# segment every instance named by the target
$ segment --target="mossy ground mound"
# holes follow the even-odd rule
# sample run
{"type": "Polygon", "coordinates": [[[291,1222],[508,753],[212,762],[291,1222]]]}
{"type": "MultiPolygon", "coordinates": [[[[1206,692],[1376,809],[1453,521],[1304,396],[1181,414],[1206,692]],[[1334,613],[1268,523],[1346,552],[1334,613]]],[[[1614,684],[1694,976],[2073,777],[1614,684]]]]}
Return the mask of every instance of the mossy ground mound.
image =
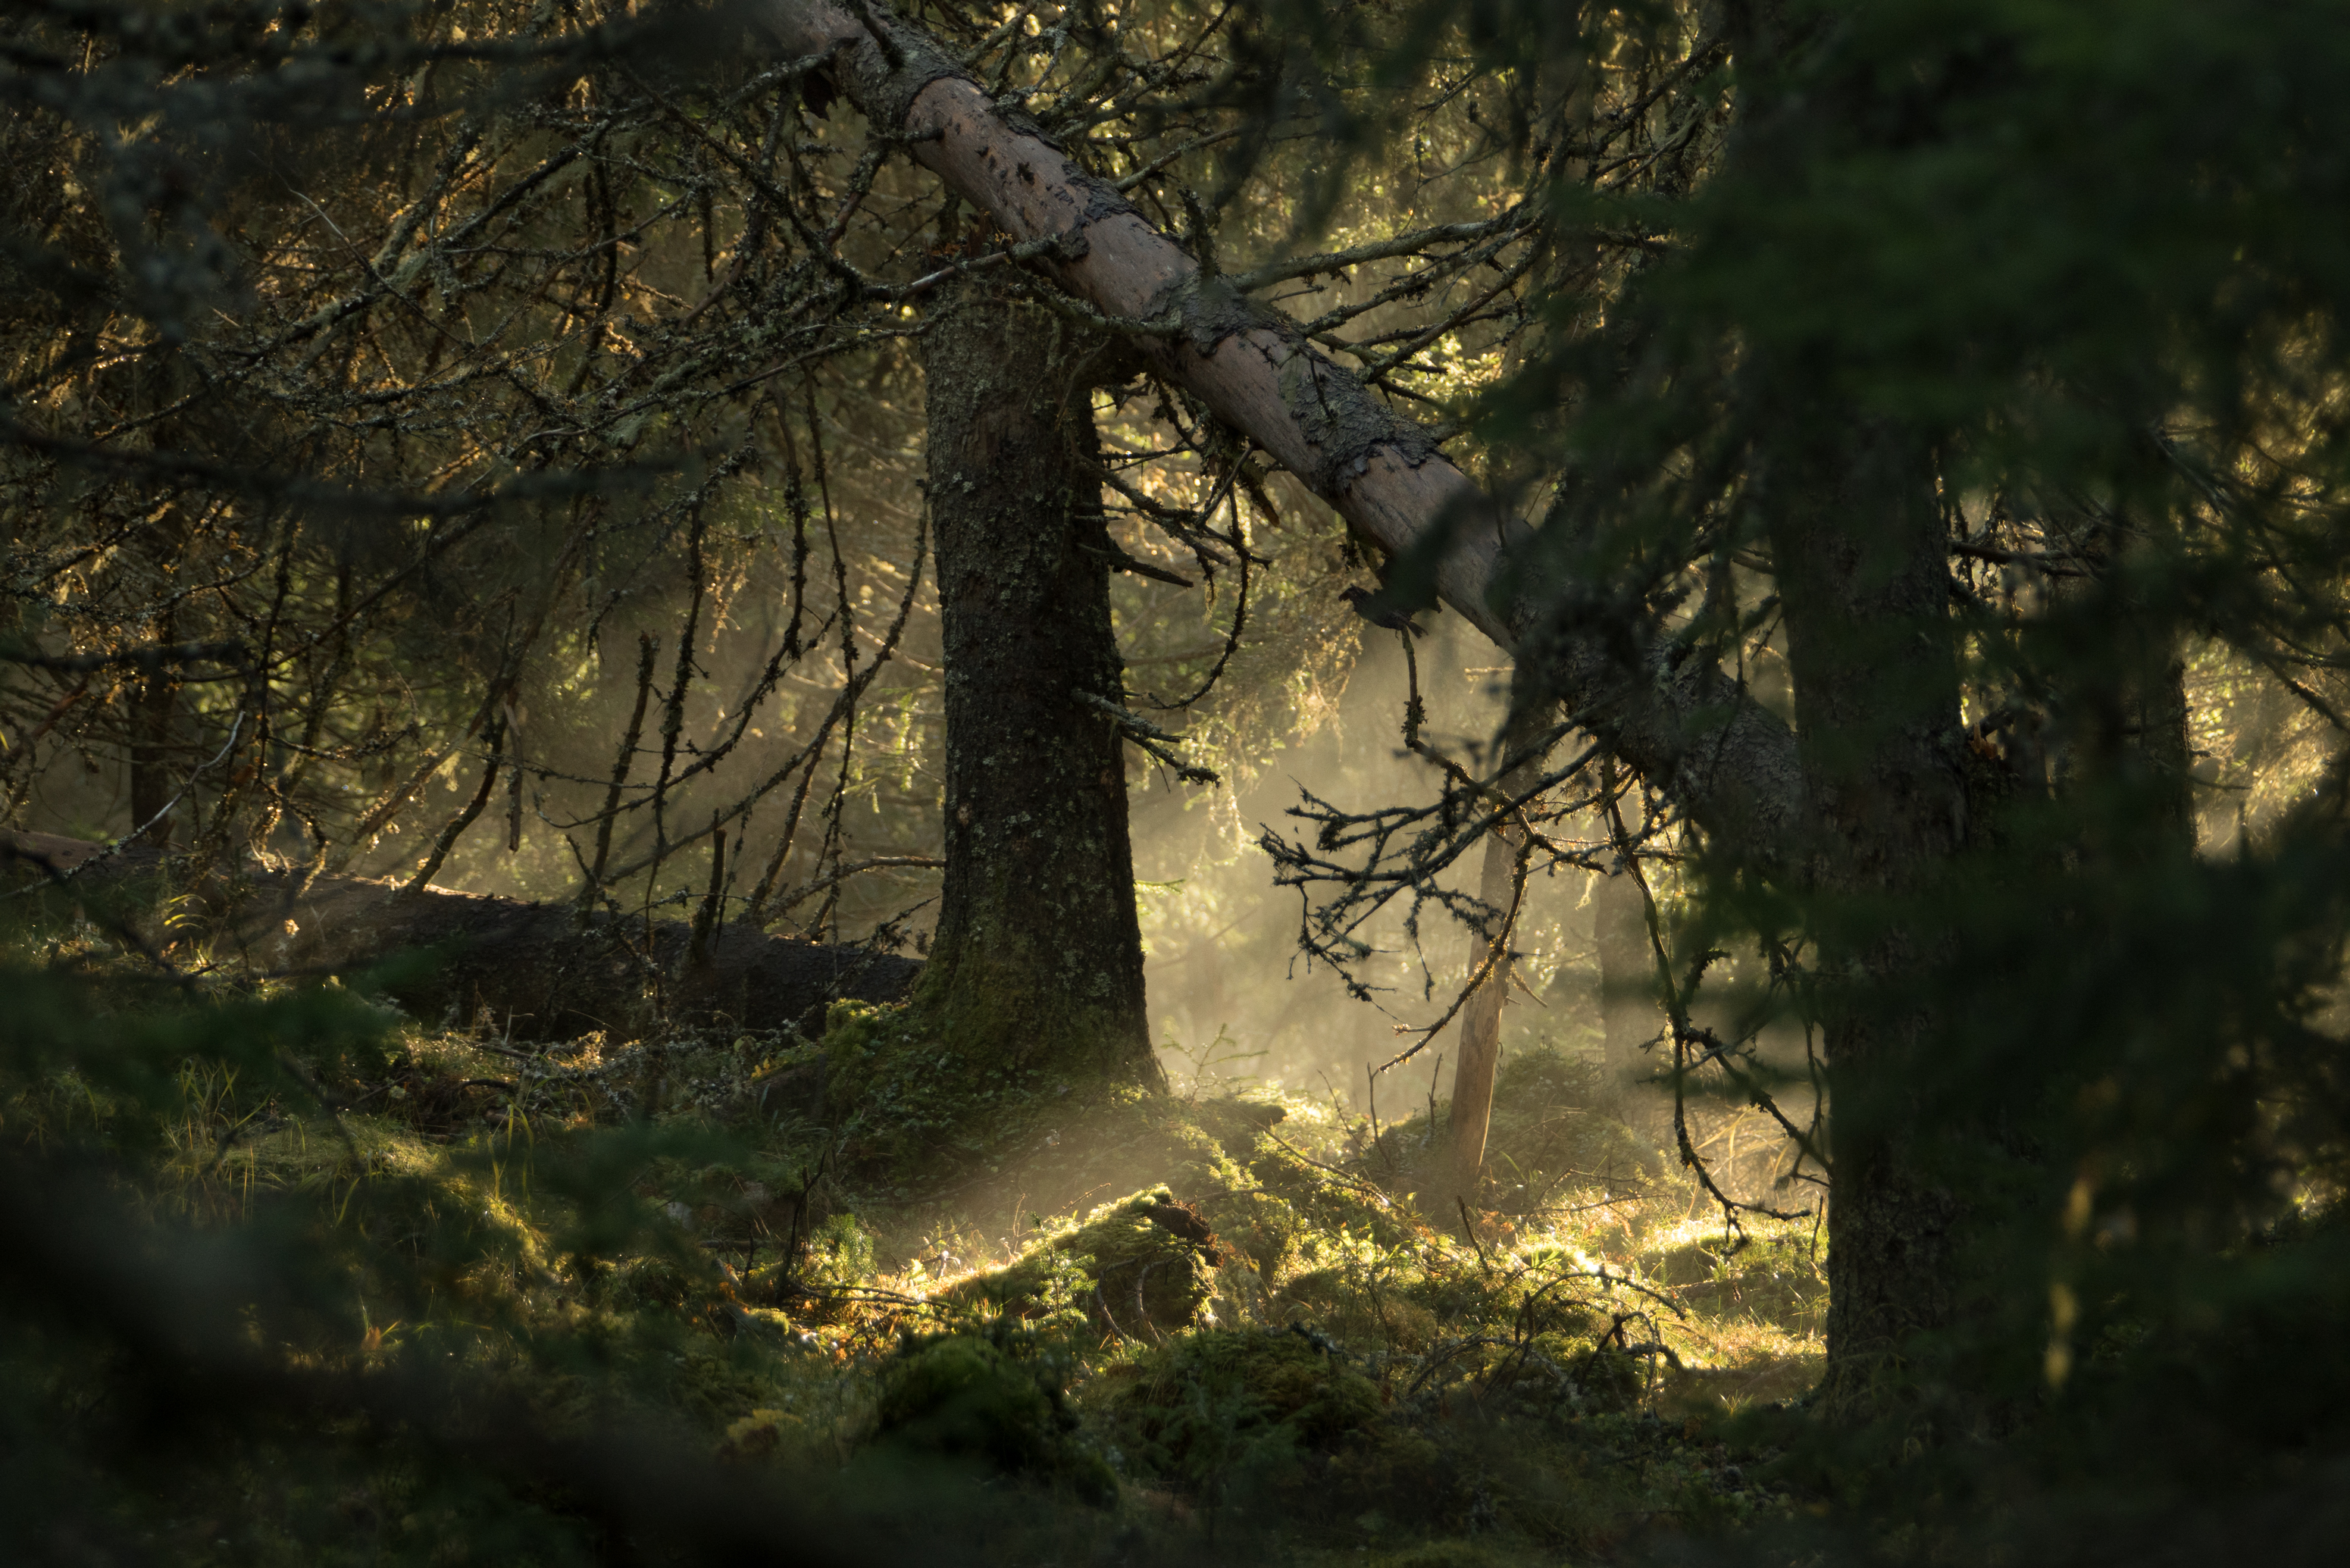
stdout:
{"type": "Polygon", "coordinates": [[[1066,1353],[1000,1320],[986,1334],[951,1334],[909,1339],[879,1370],[875,1446],[881,1451],[963,1461],[1068,1490],[1088,1503],[1105,1507],[1117,1498],[1117,1480],[1109,1468],[1079,1432],[1079,1422],[1065,1403],[1063,1386],[1074,1363],[1066,1353]]]}
{"type": "Polygon", "coordinates": [[[1380,1389],[1327,1342],[1304,1330],[1211,1330],[1184,1336],[1101,1375],[1088,1399],[1133,1474],[1217,1501],[1292,1493],[1317,1481],[1326,1494],[1335,1460],[1371,1449],[1395,1435],[1387,1428],[1380,1389]]]}
{"type": "MultiPolygon", "coordinates": [[[[1629,1192],[1661,1178],[1668,1165],[1665,1152],[1620,1117],[1622,1090],[1606,1081],[1593,1057],[1537,1046],[1510,1053],[1498,1066],[1481,1199],[1473,1207],[1497,1230],[1512,1234],[1527,1220],[1536,1220],[1571,1194],[1588,1196],[1594,1188],[1629,1192]]],[[[1363,1167],[1391,1192],[1437,1191],[1443,1186],[1441,1159],[1451,1100],[1440,1097],[1381,1129],[1358,1150],[1363,1167]]],[[[1441,1225],[1457,1222],[1450,1215],[1435,1217],[1441,1225]]]]}
{"type": "Polygon", "coordinates": [[[1178,1201],[1170,1189],[1161,1186],[1100,1207],[1072,1230],[1055,1233],[1004,1267],[971,1276],[942,1291],[934,1300],[950,1307],[973,1306],[1029,1319],[1080,1319],[1101,1332],[1149,1342],[1191,1326],[1215,1287],[1215,1271],[1226,1255],[1200,1210],[1178,1201]]]}
{"type": "Polygon", "coordinates": [[[1210,1179],[1223,1151],[1216,1133],[1169,1096],[1128,1082],[1038,1063],[994,1064],[949,1043],[911,1005],[842,1002],[832,1009],[823,1040],[777,1057],[769,1071],[804,1084],[822,1078],[821,1118],[837,1136],[842,1168],[875,1193],[913,1200],[951,1192],[966,1210],[1017,1199],[1042,1212],[1056,1211],[1159,1179],[1181,1185],[1210,1179]]]}

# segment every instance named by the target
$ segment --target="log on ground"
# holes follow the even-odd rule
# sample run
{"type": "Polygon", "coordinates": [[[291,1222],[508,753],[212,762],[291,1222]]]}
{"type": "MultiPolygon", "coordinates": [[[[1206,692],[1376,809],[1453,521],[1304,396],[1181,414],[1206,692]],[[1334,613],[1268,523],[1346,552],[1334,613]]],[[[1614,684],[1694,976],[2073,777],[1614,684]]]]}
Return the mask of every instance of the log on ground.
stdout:
{"type": "MultiPolygon", "coordinates": [[[[385,988],[390,998],[427,1026],[485,1026],[525,1039],[563,1039],[598,1030],[628,1036],[658,1025],[818,1032],[834,1000],[893,1001],[905,994],[922,965],[898,955],[780,937],[741,927],[722,929],[696,965],[688,924],[599,916],[582,927],[573,907],[432,888],[408,894],[395,882],[322,876],[289,900],[287,877],[264,872],[212,886],[203,899],[216,954],[237,953],[255,972],[289,976],[354,975],[407,955],[430,954],[431,962],[404,968],[385,988]]],[[[154,851],[137,846],[99,860],[103,846],[52,835],[11,833],[3,841],[18,877],[66,874],[64,890],[120,886],[163,869],[154,851]]]]}

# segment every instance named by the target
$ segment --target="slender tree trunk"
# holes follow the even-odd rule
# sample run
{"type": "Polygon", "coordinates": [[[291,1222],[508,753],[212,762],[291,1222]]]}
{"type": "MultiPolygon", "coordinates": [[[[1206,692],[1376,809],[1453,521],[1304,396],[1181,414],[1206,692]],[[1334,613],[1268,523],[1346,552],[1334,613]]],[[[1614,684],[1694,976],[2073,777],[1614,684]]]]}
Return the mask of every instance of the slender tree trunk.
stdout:
{"type": "Polygon", "coordinates": [[[1123,705],[1122,664],[1110,618],[1087,360],[1099,345],[1077,345],[1054,317],[970,294],[950,302],[925,337],[929,493],[935,530],[946,670],[946,868],[939,919],[915,1012],[967,1056],[996,1065],[1161,1082],[1148,1029],[1121,741],[1114,725],[1082,697],[1123,705]]]}
{"type": "MultiPolygon", "coordinates": [[[[130,828],[135,832],[153,824],[142,841],[156,849],[169,849],[172,828],[170,820],[158,820],[172,803],[175,784],[171,766],[171,730],[176,701],[179,670],[171,666],[158,666],[140,681],[132,701],[130,721],[133,737],[129,752],[130,828]]],[[[175,618],[168,613],[157,622],[155,640],[165,645],[177,641],[175,618]]]]}
{"type": "Polygon", "coordinates": [[[2083,576],[2054,579],[2051,597],[2061,614],[2082,615],[2102,628],[2098,649],[2075,661],[2085,675],[2067,703],[2076,713],[2056,761],[2059,784],[2117,784],[2133,802],[2110,812],[2110,821],[2128,824],[2124,842],[2085,842],[2084,852],[2126,861],[2192,853],[2197,836],[2190,773],[2192,759],[2183,663],[2169,635],[2144,629],[2154,618],[2128,594],[2125,568],[2129,542],[2111,522],[2096,517],[2072,530],[2071,549],[2083,576]]]}
{"type": "Polygon", "coordinates": [[[1653,1076],[1658,1063],[1645,1048],[1658,1037],[1661,1010],[1656,1005],[1657,971],[1647,923],[1646,904],[1636,879],[1627,872],[1598,877],[1592,892],[1594,937],[1600,974],[1604,1064],[1608,1084],[1624,1106],[1626,1122],[1644,1133],[1653,1130],[1660,1103],[1657,1089],[1643,1080],[1653,1076]]]}
{"type": "Polygon", "coordinates": [[[2150,658],[2144,684],[2135,694],[2133,715],[2137,764],[2147,770],[2149,788],[2158,800],[2158,822],[2168,845],[2191,855],[2198,840],[2192,783],[2193,751],[2189,732],[2189,708],[2185,687],[2185,664],[2168,646],[2150,658]]]}
{"type": "MultiPolygon", "coordinates": [[[[135,832],[154,823],[141,842],[161,851],[171,848],[173,822],[159,820],[182,785],[172,750],[173,722],[179,701],[182,670],[167,663],[151,669],[133,689],[129,705],[127,761],[130,830],[135,832]]],[[[138,554],[162,587],[165,607],[152,628],[152,640],[164,646],[178,642],[181,624],[172,573],[187,543],[189,522],[184,511],[174,504],[142,541],[138,554]]],[[[173,421],[157,430],[158,441],[175,441],[179,432],[173,421]]],[[[169,400],[168,386],[156,391],[157,401],[169,400]]],[[[180,814],[192,818],[192,808],[180,814]]]]}
{"type": "MultiPolygon", "coordinates": [[[[1510,983],[1512,929],[1505,924],[1495,929],[1489,944],[1472,945],[1472,965],[1492,958],[1492,969],[1462,1009],[1453,1091],[1447,1122],[1445,1159],[1447,1199],[1473,1199],[1479,1191],[1500,1058],[1501,1022],[1510,983]]],[[[1521,758],[1502,778],[1501,791],[1513,795],[1539,776],[1547,753],[1534,750],[1554,719],[1555,704],[1543,701],[1531,673],[1513,670],[1510,718],[1503,740],[1505,758],[1521,758]]],[[[1507,824],[1486,836],[1478,898],[1488,909],[1507,913],[1513,907],[1523,832],[1507,824]]]]}

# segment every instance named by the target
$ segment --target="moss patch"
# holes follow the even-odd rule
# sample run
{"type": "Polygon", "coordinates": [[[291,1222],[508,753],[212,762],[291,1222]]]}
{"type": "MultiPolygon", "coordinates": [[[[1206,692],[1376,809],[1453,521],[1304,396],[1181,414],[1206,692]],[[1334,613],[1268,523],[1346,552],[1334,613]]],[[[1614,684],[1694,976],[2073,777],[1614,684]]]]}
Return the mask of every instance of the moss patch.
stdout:
{"type": "Polygon", "coordinates": [[[1118,1482],[1106,1462],[1083,1441],[1062,1394],[1069,1363],[1035,1338],[999,1323],[984,1334],[952,1334],[910,1340],[881,1371],[876,1442],[886,1449],[982,1464],[995,1470],[1063,1487],[1097,1506],[1115,1501],[1118,1482]]]}
{"type": "Polygon", "coordinates": [[[1003,1268],[973,1276],[942,1293],[938,1300],[950,1306],[983,1307],[1025,1318],[1081,1317],[1099,1329],[1147,1341],[1191,1325],[1214,1286],[1214,1270],[1224,1255],[1205,1219],[1162,1185],[1099,1207],[1075,1229],[1048,1238],[1003,1268]]]}
{"type": "Polygon", "coordinates": [[[1226,1330],[1195,1333],[1101,1376],[1087,1397],[1134,1475],[1217,1501],[1294,1490],[1313,1477],[1327,1474],[1334,1456],[1368,1449],[1385,1436],[1381,1391],[1372,1381],[1312,1335],[1294,1331],[1226,1330]]]}

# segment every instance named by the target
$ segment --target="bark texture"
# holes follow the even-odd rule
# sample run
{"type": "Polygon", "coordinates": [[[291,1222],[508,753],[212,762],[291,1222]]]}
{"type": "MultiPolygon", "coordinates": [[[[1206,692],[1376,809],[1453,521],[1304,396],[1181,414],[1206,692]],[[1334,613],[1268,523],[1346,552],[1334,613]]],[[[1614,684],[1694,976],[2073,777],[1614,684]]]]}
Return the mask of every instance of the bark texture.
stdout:
{"type": "Polygon", "coordinates": [[[881,132],[905,136],[909,152],[1020,242],[1052,241],[1051,268],[1064,286],[1131,332],[1154,370],[1201,398],[1226,424],[1246,433],[1381,549],[1400,556],[1438,528],[1451,531],[1437,573],[1438,595],[1502,647],[1534,662],[1553,693],[1592,732],[1711,830],[1738,837],[1757,863],[1777,859],[1803,826],[1802,773],[1788,730],[1718,670],[1656,649],[1640,652],[1587,625],[1547,614],[1544,587],[1520,570],[1531,535],[1440,453],[1429,431],[1398,413],[1308,342],[1288,317],[1201,273],[1191,258],[1110,186],[1076,165],[1043,136],[1016,123],[921,30],[876,9],[847,10],[823,0],[769,0],[766,23],[792,55],[831,57],[831,78],[881,132]],[[1505,548],[1520,555],[1505,573],[1505,548]]]}
{"type": "Polygon", "coordinates": [[[1073,343],[1073,332],[1035,307],[1010,307],[975,293],[949,302],[924,337],[929,493],[935,533],[946,671],[947,850],[941,910],[916,1012],[972,1059],[1007,1069],[1053,1067],[1156,1084],[1160,1079],[1148,1030],[1120,732],[1087,698],[1123,707],[1122,667],[1107,603],[1107,557],[1089,398],[1102,345],[1073,343]]]}
{"type": "MultiPolygon", "coordinates": [[[[435,889],[408,894],[395,882],[322,876],[289,902],[284,878],[266,876],[221,884],[213,912],[220,940],[264,972],[349,973],[412,953],[432,955],[389,986],[390,998],[427,1025],[480,1023],[525,1039],[564,1039],[600,1029],[628,1037],[658,1023],[816,1033],[834,1000],[894,1001],[905,994],[922,966],[894,955],[778,938],[739,926],[720,933],[699,967],[684,962],[692,932],[684,922],[596,921],[582,929],[572,908],[435,889]]],[[[10,834],[0,844],[26,874],[72,869],[99,852],[99,845],[46,835],[10,834]]],[[[66,885],[94,889],[158,872],[159,857],[135,848],[88,868],[66,885]]]]}
{"type": "Polygon", "coordinates": [[[1885,1390],[1908,1376],[1903,1348],[1918,1333],[1950,1327],[1959,1311],[1963,1201],[1935,1171],[1927,1144],[1963,1131],[1926,1122],[1915,1092],[1931,1026],[1914,985],[1937,961],[1946,940],[1925,915],[1937,885],[1967,838],[1966,784],[1960,759],[1959,675],[1950,625],[1946,527],[1933,503],[1929,463],[1899,436],[1838,410],[1812,409],[1810,471],[1784,475],[1771,527],[1787,628],[1813,836],[1807,879],[1826,1008],[1823,1027],[1832,1097],[1827,1404],[1832,1413],[1858,1416],[1881,1407],[1885,1390]]]}

